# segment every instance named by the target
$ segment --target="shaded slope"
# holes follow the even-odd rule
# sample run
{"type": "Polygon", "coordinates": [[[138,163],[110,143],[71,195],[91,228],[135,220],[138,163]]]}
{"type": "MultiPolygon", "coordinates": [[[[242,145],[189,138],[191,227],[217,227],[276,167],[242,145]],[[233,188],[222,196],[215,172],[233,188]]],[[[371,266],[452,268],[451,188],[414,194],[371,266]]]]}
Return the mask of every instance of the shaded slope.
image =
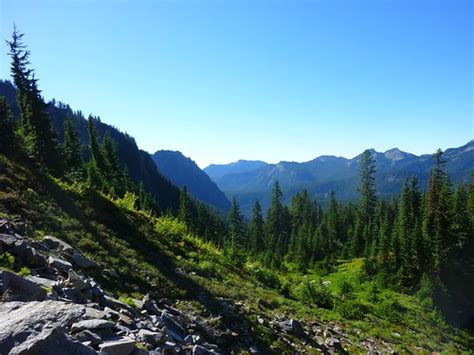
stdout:
{"type": "MultiPolygon", "coordinates": [[[[177,210],[179,198],[179,189],[175,186],[157,170],[156,166],[151,157],[147,152],[139,149],[133,137],[112,126],[96,120],[95,125],[101,141],[106,131],[109,133],[116,143],[119,161],[126,166],[129,175],[132,180],[137,183],[143,182],[146,191],[154,195],[158,202],[160,207],[164,210],[168,209],[177,210]]],[[[86,147],[88,143],[87,121],[80,111],[74,111],[67,105],[53,101],[49,104],[48,111],[54,127],[57,132],[59,140],[63,141],[64,125],[65,120],[69,117],[73,120],[73,124],[77,130],[84,147],[86,147]]],[[[19,111],[16,102],[16,92],[14,86],[8,81],[0,81],[0,96],[6,97],[15,117],[18,117],[19,111]]],[[[87,150],[83,153],[87,154],[87,150]]]]}
{"type": "Polygon", "coordinates": [[[175,151],[161,150],[154,153],[152,157],[159,171],[178,187],[186,186],[191,195],[197,199],[222,211],[227,212],[230,207],[230,203],[224,194],[210,178],[207,174],[198,167],[194,161],[186,157],[182,153],[175,151]]]}

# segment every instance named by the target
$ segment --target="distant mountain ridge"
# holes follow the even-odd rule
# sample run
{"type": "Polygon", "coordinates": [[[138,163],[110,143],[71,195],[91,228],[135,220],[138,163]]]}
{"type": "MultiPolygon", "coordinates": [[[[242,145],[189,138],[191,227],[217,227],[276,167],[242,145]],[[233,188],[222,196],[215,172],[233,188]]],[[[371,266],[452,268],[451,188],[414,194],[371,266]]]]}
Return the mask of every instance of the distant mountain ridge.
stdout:
{"type": "Polygon", "coordinates": [[[186,186],[190,194],[197,199],[222,211],[227,212],[230,207],[230,203],[226,196],[210,178],[206,173],[199,168],[195,162],[178,151],[163,150],[159,150],[152,155],[153,160],[157,166],[158,170],[179,187],[186,186]]]}
{"type": "MultiPolygon", "coordinates": [[[[277,179],[282,187],[284,200],[288,201],[295,193],[304,188],[308,189],[314,198],[324,200],[330,191],[334,191],[338,199],[342,201],[352,200],[357,198],[359,154],[352,159],[327,155],[318,157],[312,160],[300,163],[283,161],[276,164],[261,162],[252,169],[238,169],[240,162],[224,165],[212,165],[203,169],[228,197],[235,196],[245,213],[249,215],[253,204],[257,198],[261,200],[264,208],[269,206],[272,186],[277,179]]],[[[377,168],[376,181],[378,194],[382,197],[386,197],[400,193],[404,179],[417,174],[421,188],[425,188],[430,171],[433,166],[432,154],[416,155],[394,148],[381,153],[370,149],[376,161],[377,168]]],[[[446,162],[446,167],[453,182],[466,183],[474,169],[474,139],[461,147],[447,149],[443,156],[446,162]]]]}

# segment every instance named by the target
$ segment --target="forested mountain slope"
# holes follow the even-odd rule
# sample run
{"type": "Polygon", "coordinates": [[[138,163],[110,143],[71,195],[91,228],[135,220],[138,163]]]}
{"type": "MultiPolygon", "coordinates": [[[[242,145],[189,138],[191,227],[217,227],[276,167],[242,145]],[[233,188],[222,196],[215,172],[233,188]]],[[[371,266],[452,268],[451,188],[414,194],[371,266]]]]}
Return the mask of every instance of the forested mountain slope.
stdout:
{"type": "MultiPolygon", "coordinates": [[[[110,125],[104,123],[96,118],[94,120],[99,140],[102,141],[106,131],[114,141],[116,145],[118,158],[125,166],[131,179],[138,184],[142,181],[146,191],[150,192],[156,198],[160,208],[164,211],[167,209],[177,210],[179,202],[179,189],[158,171],[154,162],[149,153],[139,149],[133,137],[110,125]]],[[[63,141],[65,121],[70,117],[83,145],[84,155],[89,154],[86,148],[89,143],[87,125],[87,121],[82,112],[73,110],[67,105],[53,101],[48,105],[47,110],[54,127],[61,143],[63,141]]],[[[19,110],[16,101],[16,90],[10,81],[0,81],[0,96],[5,96],[15,118],[19,116],[19,110]]]]}
{"type": "MultiPolygon", "coordinates": [[[[251,208],[256,199],[260,200],[265,211],[269,205],[272,187],[275,181],[279,181],[283,192],[283,199],[288,202],[294,194],[303,188],[308,189],[312,196],[322,201],[326,200],[331,191],[335,192],[338,200],[343,201],[355,200],[358,195],[358,167],[360,155],[350,159],[332,156],[322,156],[310,161],[301,163],[291,162],[282,162],[275,164],[265,164],[253,165],[254,169],[239,170],[233,169],[235,165],[239,166],[239,162],[226,165],[212,165],[204,169],[219,187],[223,191],[230,197],[235,196],[246,215],[250,215],[251,208]]],[[[430,171],[433,167],[432,154],[417,156],[395,148],[382,153],[371,150],[377,165],[376,180],[377,192],[380,197],[389,197],[399,193],[405,179],[416,175],[421,186],[426,186],[430,171]]],[[[446,162],[446,168],[449,173],[453,183],[466,183],[474,170],[474,139],[461,147],[447,149],[444,153],[443,157],[446,162]]]]}
{"type": "Polygon", "coordinates": [[[152,157],[157,166],[159,171],[174,183],[178,187],[186,186],[190,194],[197,199],[224,212],[229,211],[230,203],[224,194],[210,178],[207,174],[200,169],[193,160],[184,156],[181,152],[165,150],[161,150],[154,153],[152,157]]]}

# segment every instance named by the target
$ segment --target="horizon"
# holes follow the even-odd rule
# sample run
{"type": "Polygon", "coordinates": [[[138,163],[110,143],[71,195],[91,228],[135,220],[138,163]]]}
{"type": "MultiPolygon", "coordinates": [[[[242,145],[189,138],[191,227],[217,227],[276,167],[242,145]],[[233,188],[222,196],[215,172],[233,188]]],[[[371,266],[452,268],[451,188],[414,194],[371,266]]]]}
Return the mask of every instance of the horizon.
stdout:
{"type": "MultiPolygon", "coordinates": [[[[273,2],[251,1],[223,3],[214,1],[192,2],[107,1],[98,4],[87,1],[64,3],[57,1],[7,1],[1,1],[1,38],[9,39],[14,21],[25,37],[24,42],[31,51],[31,64],[40,80],[39,86],[47,100],[54,99],[68,104],[74,109],[100,116],[101,120],[133,136],[140,148],[152,154],[158,150],[177,150],[191,158],[202,168],[212,164],[224,164],[242,159],[277,163],[281,161],[305,162],[322,155],[354,157],[369,146],[383,152],[394,147],[416,155],[463,145],[474,137],[472,30],[472,3],[466,0],[446,1],[404,1],[388,2],[358,1],[349,3],[322,1],[273,2]]],[[[5,45],[1,61],[1,77],[9,80],[9,62],[5,45]]]]}
{"type": "MultiPolygon", "coordinates": [[[[190,159],[199,166],[202,171],[211,166],[229,165],[234,164],[240,162],[262,162],[271,165],[275,165],[281,163],[306,163],[313,160],[324,157],[331,157],[342,158],[350,160],[355,158],[359,155],[363,153],[363,151],[359,152],[352,156],[344,156],[328,154],[324,154],[316,156],[311,159],[303,161],[289,160],[282,160],[274,162],[270,162],[257,159],[245,159],[243,158],[233,161],[221,163],[211,163],[203,167],[198,164],[193,158],[192,156],[189,156],[178,150],[160,149],[154,152],[147,152],[152,155],[161,151],[167,152],[180,153],[186,158],[190,159]]],[[[379,150],[373,147],[364,149],[365,150],[372,150],[378,153],[383,154],[396,149],[403,153],[411,154],[417,157],[434,154],[437,148],[441,149],[444,152],[449,149],[456,149],[464,146],[474,142],[474,138],[466,142],[456,146],[446,147],[440,147],[436,148],[433,152],[427,152],[419,154],[415,154],[411,152],[401,149],[398,147],[393,147],[386,150],[379,150]]]]}

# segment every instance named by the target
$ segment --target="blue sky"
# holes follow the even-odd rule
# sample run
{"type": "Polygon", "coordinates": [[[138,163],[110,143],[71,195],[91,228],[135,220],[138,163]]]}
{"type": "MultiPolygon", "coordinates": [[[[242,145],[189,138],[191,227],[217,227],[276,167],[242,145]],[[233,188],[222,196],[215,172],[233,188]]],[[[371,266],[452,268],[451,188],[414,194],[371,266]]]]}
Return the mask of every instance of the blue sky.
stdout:
{"type": "MultiPolygon", "coordinates": [[[[100,115],[101,119],[133,135],[141,148],[151,152],[160,149],[180,150],[203,167],[210,163],[223,163],[244,159],[305,161],[326,153],[351,157],[370,147],[382,151],[393,147],[419,154],[463,144],[474,137],[473,4],[470,0],[364,0],[265,1],[261,0],[165,1],[88,1],[0,0],[0,30],[2,39],[9,38],[14,21],[24,35],[31,52],[31,61],[40,80],[40,87],[47,99],[54,97],[84,112],[100,115]]],[[[8,56],[0,55],[0,78],[9,77],[8,56]]]]}

